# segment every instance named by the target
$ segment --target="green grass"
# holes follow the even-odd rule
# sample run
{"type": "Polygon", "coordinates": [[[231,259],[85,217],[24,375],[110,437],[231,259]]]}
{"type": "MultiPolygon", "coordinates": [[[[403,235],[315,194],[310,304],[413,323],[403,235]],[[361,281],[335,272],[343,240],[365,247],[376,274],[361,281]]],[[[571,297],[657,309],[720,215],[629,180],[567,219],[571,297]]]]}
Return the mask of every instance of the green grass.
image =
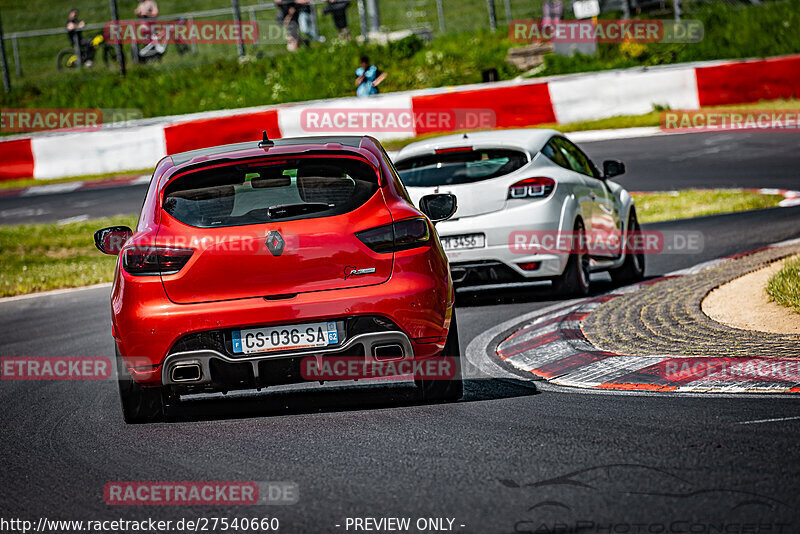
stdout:
{"type": "MultiPolygon", "coordinates": [[[[73,7],[80,9],[80,17],[89,24],[102,24],[110,19],[109,1],[81,0],[46,0],[46,9],[16,0],[0,0],[0,8],[5,33],[38,29],[60,28],[64,26],[68,10],[73,7]]],[[[389,30],[425,27],[438,32],[439,26],[435,0],[379,0],[382,28],[389,30]]],[[[24,78],[39,78],[56,74],[56,53],[69,45],[65,35],[59,35],[23,39],[19,42],[24,78]]],[[[445,21],[449,31],[465,32],[488,28],[488,14],[485,0],[445,0],[445,21]]],[[[169,49],[164,59],[165,65],[184,65],[208,62],[220,59],[236,60],[237,45],[222,45],[199,45],[197,55],[179,56],[169,49]]],[[[231,9],[231,0],[159,0],[161,16],[167,18],[171,15],[215,9],[231,9]]],[[[529,18],[539,11],[542,0],[513,0],[512,18],[529,18]]],[[[247,54],[267,56],[285,53],[285,42],[265,42],[247,46],[247,54]]],[[[319,32],[330,41],[335,40],[336,34],[331,17],[323,14],[322,0],[318,2],[317,13],[319,32]]],[[[275,9],[254,12],[260,36],[268,35],[269,27],[275,25],[275,9]]],[[[354,0],[347,12],[351,34],[356,37],[361,33],[357,6],[354,0]]],[[[138,0],[117,0],[120,19],[131,19],[138,0]]],[[[249,6],[270,6],[272,0],[239,0],[244,21],[250,21],[249,6]]],[[[230,20],[232,15],[227,14],[203,19],[230,20]]],[[[497,15],[504,21],[504,9],[500,4],[497,15]]]]}
{"type": "Polygon", "coordinates": [[[100,228],[113,225],[135,226],[137,216],[119,216],[63,225],[51,224],[0,226],[0,264],[4,265],[0,273],[0,296],[8,296],[69,287],[77,287],[111,281],[115,257],[104,255],[95,248],[93,241],[93,233],[100,228]]]}
{"type": "Polygon", "coordinates": [[[427,46],[414,36],[385,46],[375,45],[362,46],[354,42],[326,44],[296,53],[259,58],[250,56],[244,61],[215,60],[209,63],[191,63],[179,67],[173,64],[149,65],[132,68],[126,78],[101,70],[72,72],[15,85],[11,93],[0,95],[2,107],[81,108],[131,108],[141,110],[144,117],[150,117],[293,102],[354,95],[354,72],[361,54],[367,53],[389,76],[381,86],[382,92],[480,82],[482,70],[497,65],[503,78],[510,78],[517,71],[503,61],[511,42],[486,32],[467,36],[446,35],[427,46]]]}
{"type": "Polygon", "coordinates": [[[766,291],[772,301],[792,309],[796,312],[800,314],[800,256],[786,261],[783,265],[779,272],[771,277],[766,287],[766,291]]]}
{"type": "MultiPolygon", "coordinates": [[[[566,57],[551,55],[545,58],[546,68],[537,75],[548,75],[631,67],[644,65],[648,66],[725,58],[730,59],[753,57],[763,57],[800,51],[800,34],[796,30],[800,22],[800,3],[796,0],[766,2],[754,9],[747,5],[724,2],[699,3],[696,7],[684,13],[684,18],[700,20],[704,23],[704,39],[697,43],[660,43],[636,45],[614,44],[599,45],[597,57],[580,56],[566,57]]],[[[604,14],[603,18],[615,18],[615,14],[604,14]]]]}
{"type": "Polygon", "coordinates": [[[766,195],[733,189],[721,189],[719,190],[685,190],[684,191],[632,193],[636,203],[638,219],[643,223],[648,223],[726,213],[730,213],[758,209],[777,207],[779,203],[784,197],[780,195],[766,195]]]}
{"type": "MultiPolygon", "coordinates": [[[[12,0],[0,0],[5,33],[29,30],[60,28],[64,26],[68,10],[72,7],[79,8],[81,18],[89,24],[102,24],[110,19],[109,2],[95,2],[88,0],[48,0],[48,9],[32,9],[27,4],[12,0]]],[[[74,72],[60,72],[55,68],[58,51],[70,46],[64,34],[32,38],[25,38],[18,41],[24,78],[20,79],[12,71],[12,82],[27,81],[45,82],[49,76],[82,76],[74,72]]],[[[382,28],[387,31],[414,28],[426,28],[438,33],[439,28],[435,0],[425,0],[428,5],[419,5],[411,10],[410,1],[382,0],[380,4],[382,28]]],[[[220,61],[236,63],[238,54],[236,44],[200,44],[194,53],[182,55],[169,48],[160,66],[144,66],[143,70],[165,67],[180,68],[201,65],[211,66],[220,61]]],[[[445,0],[445,18],[449,32],[468,32],[488,29],[488,16],[485,0],[445,0]]],[[[254,20],[259,24],[260,43],[245,45],[250,60],[278,55],[286,55],[285,41],[274,37],[276,10],[253,11],[254,20]]],[[[231,0],[160,0],[159,6],[162,17],[212,9],[231,9],[231,0]]],[[[336,55],[335,49],[329,46],[338,38],[331,17],[324,14],[321,1],[317,8],[318,28],[329,44],[322,46],[330,57],[336,55]]],[[[512,17],[531,17],[543,0],[533,0],[524,6],[514,6],[512,17]]],[[[347,11],[350,30],[354,37],[361,34],[357,5],[354,1],[347,11]]],[[[137,0],[117,0],[121,19],[132,19],[137,0]]],[[[251,20],[248,6],[268,6],[273,2],[261,0],[239,0],[244,21],[251,20]]],[[[92,77],[108,75],[114,67],[106,67],[97,61],[95,66],[85,73],[92,77]]],[[[205,20],[231,20],[231,13],[213,17],[201,17],[205,20]]],[[[126,45],[126,58],[130,61],[130,50],[126,45]]],[[[88,30],[85,35],[93,35],[96,31],[88,30]]]]}
{"type": "MultiPolygon", "coordinates": [[[[386,46],[330,42],[294,54],[280,53],[278,44],[271,51],[250,47],[244,62],[235,58],[235,45],[202,45],[199,54],[167,54],[163,63],[132,67],[126,79],[103,67],[58,73],[31,67],[22,81],[14,76],[12,93],[0,95],[2,107],[28,107],[137,108],[149,117],[353,95],[353,72],[362,53],[366,53],[389,75],[381,89],[386,92],[480,82],[482,69],[498,68],[500,79],[511,79],[520,73],[504,60],[510,47],[519,45],[508,40],[504,28],[493,34],[484,29],[478,0],[467,0],[463,5],[449,0],[444,9],[453,16],[465,16],[465,25],[451,24],[449,30],[465,32],[443,34],[426,44],[413,37],[386,46]]],[[[624,48],[617,44],[600,45],[598,57],[548,55],[538,76],[698,60],[776,55],[800,52],[800,0],[791,0],[739,6],[719,1],[686,15],[705,21],[705,40],[695,44],[654,44],[624,48]]],[[[54,0],[50,10],[35,19],[30,13],[43,11],[9,0],[0,0],[6,31],[63,24],[64,14],[69,3],[54,0]]],[[[171,13],[229,4],[223,0],[161,2],[162,12],[171,13]]],[[[54,36],[58,42],[50,43],[46,38],[26,44],[54,65],[56,53],[67,43],[63,36],[54,36]]],[[[403,26],[405,2],[381,2],[385,22],[394,27],[403,26]]],[[[105,4],[86,1],[74,3],[87,12],[86,21],[106,21],[105,4]]],[[[121,1],[120,9],[123,14],[132,12],[134,0],[121,1]]],[[[531,13],[515,12],[513,17],[534,16],[539,2],[527,8],[531,13]]],[[[357,27],[356,9],[350,8],[350,22],[357,27]]],[[[330,25],[330,17],[320,17],[323,25],[330,25]]]]}

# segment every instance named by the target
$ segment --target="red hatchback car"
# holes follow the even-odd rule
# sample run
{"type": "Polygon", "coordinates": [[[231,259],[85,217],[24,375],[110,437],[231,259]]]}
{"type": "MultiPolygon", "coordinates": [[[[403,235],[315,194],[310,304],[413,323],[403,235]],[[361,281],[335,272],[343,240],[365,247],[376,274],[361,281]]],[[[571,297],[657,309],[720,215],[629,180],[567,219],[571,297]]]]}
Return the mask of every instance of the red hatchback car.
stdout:
{"type": "MultiPolygon", "coordinates": [[[[119,386],[125,420],[130,423],[162,420],[167,406],[178,402],[181,395],[259,388],[305,381],[299,365],[304,358],[348,357],[373,361],[422,361],[430,358],[459,357],[453,288],[448,263],[432,223],[452,217],[457,204],[453,195],[429,195],[415,208],[380,142],[370,137],[327,137],[269,140],[222,146],[167,156],[157,164],[135,232],[126,227],[105,228],[95,233],[95,243],[102,252],[119,256],[111,295],[112,333],[116,341],[119,386]]],[[[456,400],[462,395],[461,367],[456,363],[456,372],[445,379],[415,378],[424,400],[456,400]]]]}

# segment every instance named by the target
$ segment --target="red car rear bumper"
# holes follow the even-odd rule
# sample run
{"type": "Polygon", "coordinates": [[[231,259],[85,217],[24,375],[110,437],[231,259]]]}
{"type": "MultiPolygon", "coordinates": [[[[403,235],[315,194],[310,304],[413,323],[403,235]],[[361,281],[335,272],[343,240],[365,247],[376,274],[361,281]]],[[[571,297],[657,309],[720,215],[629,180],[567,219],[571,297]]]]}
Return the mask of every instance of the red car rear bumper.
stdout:
{"type": "Polygon", "coordinates": [[[168,300],[159,277],[134,277],[120,269],[112,290],[112,311],[113,333],[122,356],[134,379],[141,384],[156,386],[162,383],[161,366],[177,341],[188,334],[229,329],[285,324],[295,324],[360,316],[380,316],[392,320],[409,339],[416,359],[436,356],[442,352],[449,326],[454,298],[446,265],[431,270],[430,249],[397,254],[394,272],[388,281],[379,285],[299,294],[291,299],[273,301],[262,298],[251,298],[195,304],[176,304],[168,300]]]}

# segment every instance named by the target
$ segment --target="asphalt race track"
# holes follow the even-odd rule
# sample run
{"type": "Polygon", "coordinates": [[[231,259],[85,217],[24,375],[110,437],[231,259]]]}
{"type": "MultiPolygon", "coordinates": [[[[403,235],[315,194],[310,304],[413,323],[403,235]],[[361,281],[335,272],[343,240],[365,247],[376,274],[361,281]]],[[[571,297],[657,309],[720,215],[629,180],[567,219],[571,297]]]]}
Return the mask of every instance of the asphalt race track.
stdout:
{"type": "MultiPolygon", "coordinates": [[[[115,382],[0,382],[2,409],[2,477],[0,505],[4,517],[67,519],[171,519],[209,517],[278,517],[282,532],[344,532],[347,517],[454,517],[453,530],[470,533],[553,532],[555,523],[565,525],[559,532],[746,532],[746,522],[770,526],[765,532],[800,532],[800,406],[794,397],[672,396],[589,393],[569,389],[537,388],[533,382],[478,378],[470,368],[464,400],[454,404],[420,406],[411,387],[354,385],[283,389],[248,398],[198,401],[185,408],[172,423],[128,427],[122,422],[115,382]],[[291,481],[299,484],[300,502],[290,506],[252,507],[117,507],[104,504],[102,487],[110,481],[291,481]]],[[[627,161],[630,174],[619,181],[631,189],[746,186],[798,188],[798,140],[789,134],[695,134],[585,144],[593,158],[614,157],[627,161]]],[[[0,301],[0,356],[112,356],[107,286],[34,298],[0,301]]],[[[701,254],[648,256],[648,277],[800,235],[800,206],[649,225],[645,229],[702,231],[706,247],[701,254]]],[[[459,325],[462,353],[471,339],[493,325],[554,303],[544,289],[459,294],[459,325]]],[[[138,211],[143,188],[92,191],[105,213],[138,211]]],[[[47,204],[51,220],[80,215],[69,201],[34,197],[0,200],[0,210],[47,204]]],[[[611,287],[600,277],[595,292],[611,287]]],[[[80,208],[96,215],[94,205],[80,208]]]]}
{"type": "MultiPolygon", "coordinates": [[[[620,159],[626,163],[628,173],[618,178],[618,182],[632,191],[645,191],[696,188],[742,187],[790,189],[800,189],[797,166],[800,141],[796,136],[779,133],[697,133],[580,143],[599,166],[603,159],[620,159]]],[[[54,221],[84,216],[93,218],[122,214],[139,213],[147,185],[80,190],[71,193],[47,194],[19,197],[0,197],[0,224],[12,224],[54,221]]]]}

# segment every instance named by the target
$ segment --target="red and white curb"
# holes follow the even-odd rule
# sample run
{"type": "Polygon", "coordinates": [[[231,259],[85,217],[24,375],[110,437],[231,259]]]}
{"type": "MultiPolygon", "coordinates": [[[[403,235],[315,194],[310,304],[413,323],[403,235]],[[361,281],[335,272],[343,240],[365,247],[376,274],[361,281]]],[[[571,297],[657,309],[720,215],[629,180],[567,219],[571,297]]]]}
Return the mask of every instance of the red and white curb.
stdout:
{"type": "Polygon", "coordinates": [[[780,195],[785,198],[779,204],[780,207],[788,207],[800,205],[800,191],[780,189],[761,188],[754,191],[760,194],[771,195],[780,195]]]}
{"type": "MultiPolygon", "coordinates": [[[[728,259],[757,252],[752,251],[727,258],[722,258],[597,296],[565,302],[505,322],[476,337],[467,348],[466,357],[482,374],[497,378],[526,378],[530,380],[544,380],[555,385],[594,390],[638,391],[676,393],[750,393],[791,394],[800,393],[800,358],[728,357],[724,358],[680,357],[664,355],[630,356],[599,350],[584,337],[580,327],[582,320],[603,303],[668,278],[682,277],[708,268],[728,259]]],[[[800,239],[770,245],[759,250],[797,243],[800,239]]]]}

